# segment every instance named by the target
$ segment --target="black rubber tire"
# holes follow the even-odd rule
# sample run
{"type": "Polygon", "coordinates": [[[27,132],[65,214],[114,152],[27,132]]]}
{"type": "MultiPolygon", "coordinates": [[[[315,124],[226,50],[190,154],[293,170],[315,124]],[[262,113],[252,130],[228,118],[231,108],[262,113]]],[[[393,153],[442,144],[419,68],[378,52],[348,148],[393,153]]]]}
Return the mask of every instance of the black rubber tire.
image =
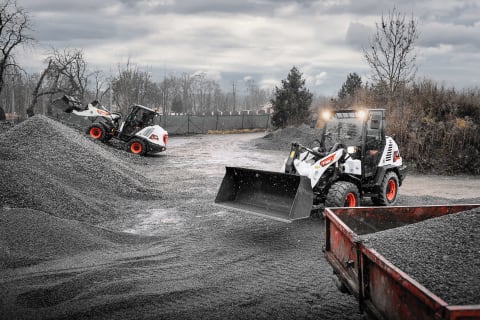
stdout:
{"type": "Polygon", "coordinates": [[[147,148],[145,143],[142,139],[136,138],[132,138],[127,144],[127,151],[131,152],[132,153],[143,156],[144,155],[147,153],[147,148]]]}
{"type": "Polygon", "coordinates": [[[397,202],[397,198],[399,186],[399,182],[398,177],[396,173],[392,171],[388,171],[385,175],[380,186],[380,190],[378,196],[370,198],[375,205],[382,206],[393,206],[397,202]]]}
{"type": "Polygon", "coordinates": [[[92,124],[92,125],[88,127],[87,132],[86,132],[92,139],[97,140],[104,142],[105,142],[106,136],[106,132],[104,126],[100,125],[102,124],[95,123],[97,124],[92,124]]]}
{"type": "Polygon", "coordinates": [[[356,185],[350,182],[346,181],[336,181],[331,187],[328,192],[325,202],[325,207],[355,207],[360,205],[359,197],[359,191],[356,185]]]}

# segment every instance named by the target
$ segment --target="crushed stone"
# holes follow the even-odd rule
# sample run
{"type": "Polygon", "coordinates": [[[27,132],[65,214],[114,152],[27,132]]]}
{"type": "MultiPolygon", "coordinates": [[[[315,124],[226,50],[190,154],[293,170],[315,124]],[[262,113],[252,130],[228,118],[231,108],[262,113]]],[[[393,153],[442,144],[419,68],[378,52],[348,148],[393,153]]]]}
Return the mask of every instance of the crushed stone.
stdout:
{"type": "Polygon", "coordinates": [[[480,304],[480,232],[480,208],[470,210],[429,219],[416,223],[360,236],[366,247],[374,249],[400,269],[405,272],[429,290],[441,298],[449,304],[458,305],[480,304]]]}

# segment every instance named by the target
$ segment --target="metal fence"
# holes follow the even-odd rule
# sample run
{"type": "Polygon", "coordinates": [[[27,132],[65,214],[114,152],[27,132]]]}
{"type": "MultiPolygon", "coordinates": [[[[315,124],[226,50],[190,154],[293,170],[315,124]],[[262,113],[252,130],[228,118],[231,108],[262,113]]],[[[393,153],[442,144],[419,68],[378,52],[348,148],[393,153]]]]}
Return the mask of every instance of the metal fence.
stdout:
{"type": "Polygon", "coordinates": [[[253,114],[225,115],[216,114],[214,115],[170,115],[162,116],[160,125],[171,134],[197,134],[206,133],[210,130],[227,131],[232,130],[255,129],[267,129],[271,126],[269,114],[263,114],[259,115],[253,114]]]}
{"type": "MultiPolygon", "coordinates": [[[[159,123],[170,135],[199,134],[205,134],[212,130],[221,131],[225,131],[251,129],[267,129],[271,128],[270,114],[246,114],[227,115],[216,114],[208,115],[161,115],[159,123]]],[[[52,117],[86,128],[91,124],[93,119],[86,118],[77,116],[73,114],[57,113],[52,117]]]]}

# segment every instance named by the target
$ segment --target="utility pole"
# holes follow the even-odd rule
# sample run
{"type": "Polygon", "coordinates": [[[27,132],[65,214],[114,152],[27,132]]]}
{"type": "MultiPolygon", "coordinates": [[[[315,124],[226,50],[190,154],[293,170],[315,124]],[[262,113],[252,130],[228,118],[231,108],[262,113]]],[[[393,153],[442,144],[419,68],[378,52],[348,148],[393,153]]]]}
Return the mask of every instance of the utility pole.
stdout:
{"type": "Polygon", "coordinates": [[[233,102],[233,112],[237,111],[236,110],[236,86],[235,79],[232,84],[232,88],[233,102]]]}

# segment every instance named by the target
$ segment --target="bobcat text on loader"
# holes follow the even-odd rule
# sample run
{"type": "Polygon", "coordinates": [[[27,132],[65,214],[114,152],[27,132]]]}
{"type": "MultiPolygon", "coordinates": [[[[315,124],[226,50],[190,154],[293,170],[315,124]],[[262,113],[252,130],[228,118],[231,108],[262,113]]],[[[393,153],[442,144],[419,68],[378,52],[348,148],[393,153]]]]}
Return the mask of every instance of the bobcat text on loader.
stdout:
{"type": "Polygon", "coordinates": [[[87,129],[87,134],[92,138],[99,141],[106,142],[113,138],[117,139],[124,142],[126,146],[126,150],[139,155],[144,155],[148,153],[158,153],[166,150],[166,146],[168,139],[168,133],[162,127],[154,124],[154,119],[160,115],[156,111],[141,105],[132,105],[126,118],[122,122],[122,114],[118,112],[111,112],[95,101],[84,107],[75,98],[65,95],[60,99],[63,103],[64,112],[73,113],[78,116],[86,117],[95,120],[87,129]]]}
{"type": "Polygon", "coordinates": [[[297,143],[292,143],[291,151],[280,172],[276,172],[234,167],[226,167],[226,172],[215,200],[218,205],[286,222],[309,217],[313,206],[336,207],[355,207],[360,205],[360,199],[368,196],[375,205],[391,206],[396,203],[398,191],[406,175],[406,168],[403,164],[398,146],[392,137],[386,135],[385,109],[367,109],[365,110],[341,110],[324,113],[324,124],[322,136],[316,141],[317,147],[307,147],[297,143]]]}

